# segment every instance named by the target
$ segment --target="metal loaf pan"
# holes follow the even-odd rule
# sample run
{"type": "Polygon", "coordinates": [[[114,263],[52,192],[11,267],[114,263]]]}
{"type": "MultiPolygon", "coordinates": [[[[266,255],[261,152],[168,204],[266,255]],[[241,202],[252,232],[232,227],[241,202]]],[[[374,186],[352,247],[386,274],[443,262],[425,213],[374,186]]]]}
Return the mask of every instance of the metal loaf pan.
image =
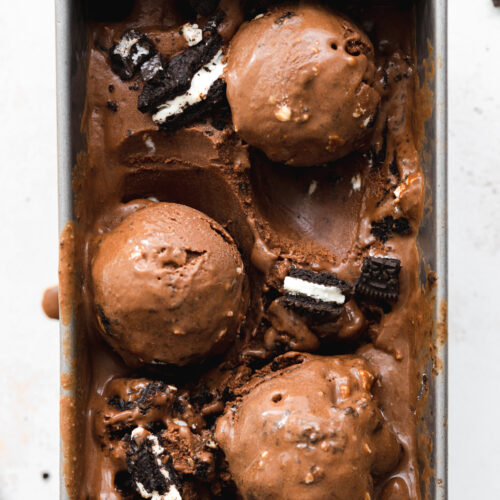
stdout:
{"type": "MultiPolygon", "coordinates": [[[[420,433],[425,434],[431,441],[422,469],[427,471],[423,476],[428,478],[431,470],[430,480],[422,482],[423,498],[431,500],[447,500],[447,347],[442,335],[446,330],[447,266],[447,213],[446,209],[447,163],[447,103],[446,60],[447,0],[415,0],[415,10],[417,19],[416,42],[421,82],[426,81],[429,87],[433,114],[426,122],[425,131],[426,139],[422,152],[422,162],[428,189],[427,207],[419,237],[422,261],[426,268],[434,271],[438,278],[434,294],[434,327],[433,338],[435,349],[424,368],[424,372],[429,375],[429,395],[424,406],[419,411],[420,433]]],[[[73,202],[72,173],[79,152],[84,151],[85,141],[80,128],[85,99],[85,86],[87,33],[81,0],[56,0],[57,48],[58,155],[59,187],[59,225],[61,233],[68,222],[73,220],[73,202]]],[[[76,341],[74,323],[64,326],[61,321],[61,374],[70,372],[75,357],[76,341]]],[[[69,498],[65,485],[63,464],[74,457],[65,457],[61,445],[61,464],[60,499],[69,498]]],[[[65,389],[61,388],[61,397],[75,397],[74,388],[65,389]]]]}

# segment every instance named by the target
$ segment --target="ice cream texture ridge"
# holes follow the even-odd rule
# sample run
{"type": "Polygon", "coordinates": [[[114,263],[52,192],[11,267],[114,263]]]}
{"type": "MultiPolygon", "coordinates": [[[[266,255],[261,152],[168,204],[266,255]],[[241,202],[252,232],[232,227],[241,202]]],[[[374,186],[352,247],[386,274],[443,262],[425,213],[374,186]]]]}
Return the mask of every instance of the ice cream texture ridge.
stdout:
{"type": "MultiPolygon", "coordinates": [[[[423,500],[418,405],[425,396],[419,362],[429,329],[429,299],[421,280],[417,236],[423,215],[425,194],[419,152],[416,60],[412,2],[360,0],[353,2],[246,0],[135,0],[102,12],[94,5],[86,14],[88,23],[82,132],[85,144],[73,173],[74,205],[71,245],[61,245],[64,318],[70,305],[74,343],[71,374],[65,374],[64,386],[74,397],[66,396],[61,404],[65,487],[71,499],[132,500],[136,499],[349,500],[423,500]]],[[[43,307],[54,317],[56,292],[48,292],[43,307]]]]}

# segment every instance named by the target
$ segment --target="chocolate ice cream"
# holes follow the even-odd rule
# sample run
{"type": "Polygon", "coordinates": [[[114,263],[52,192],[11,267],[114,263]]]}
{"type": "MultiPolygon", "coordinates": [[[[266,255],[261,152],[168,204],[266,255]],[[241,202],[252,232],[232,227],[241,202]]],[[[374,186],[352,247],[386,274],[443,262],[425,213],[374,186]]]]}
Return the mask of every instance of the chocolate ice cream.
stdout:
{"type": "Polygon", "coordinates": [[[130,363],[165,363],[182,366],[222,352],[234,339],[245,315],[247,303],[244,266],[237,248],[229,234],[216,222],[200,212],[184,205],[168,203],[154,203],[129,216],[114,230],[103,237],[92,266],[92,273],[98,321],[102,333],[108,342],[130,363]]]}
{"type": "Polygon", "coordinates": [[[422,436],[418,434],[418,404],[425,396],[421,348],[429,345],[428,301],[419,278],[422,269],[416,240],[424,208],[424,180],[419,157],[421,118],[417,91],[413,7],[397,0],[334,2],[343,12],[333,11],[327,2],[137,0],[115,16],[101,15],[96,1],[88,27],[87,58],[81,59],[75,81],[85,82],[82,150],[73,174],[75,220],[64,229],[61,245],[61,319],[72,326],[71,374],[64,374],[62,423],[66,485],[71,499],[133,500],[140,498],[196,500],[270,498],[389,500],[394,497],[421,500],[422,436]]]}
{"type": "Polygon", "coordinates": [[[293,166],[311,166],[333,161],[365,145],[373,127],[380,97],[374,86],[375,69],[373,45],[367,36],[348,18],[320,4],[303,2],[281,6],[259,16],[242,26],[231,42],[227,71],[227,95],[231,107],[235,129],[245,141],[263,151],[271,160],[293,166]]]}
{"type": "Polygon", "coordinates": [[[376,379],[364,359],[349,356],[339,357],[322,357],[289,353],[275,360],[276,364],[291,362],[299,363],[284,368],[255,375],[243,390],[243,396],[230,406],[217,423],[215,437],[224,451],[231,473],[240,493],[244,499],[315,500],[365,500],[373,496],[373,476],[384,476],[398,464],[401,453],[400,445],[387,426],[371,391],[376,379]]]}

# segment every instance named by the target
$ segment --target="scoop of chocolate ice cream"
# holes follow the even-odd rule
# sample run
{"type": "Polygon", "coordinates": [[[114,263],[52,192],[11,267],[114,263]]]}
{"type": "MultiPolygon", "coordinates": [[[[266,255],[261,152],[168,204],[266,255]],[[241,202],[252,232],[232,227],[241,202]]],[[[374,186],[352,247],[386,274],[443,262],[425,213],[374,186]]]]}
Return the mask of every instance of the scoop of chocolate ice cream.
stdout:
{"type": "Polygon", "coordinates": [[[230,235],[216,222],[197,210],[182,205],[169,203],[155,203],[132,214],[111,232],[105,235],[99,245],[92,267],[95,301],[100,328],[105,338],[123,357],[127,363],[167,363],[182,366],[221,352],[233,341],[242,322],[246,309],[248,295],[246,291],[244,269],[240,254],[230,235]]]}
{"type": "Polygon", "coordinates": [[[378,92],[373,88],[375,68],[373,46],[369,39],[352,21],[328,8],[310,2],[282,6],[263,15],[242,26],[231,42],[227,70],[227,95],[231,108],[235,128],[244,140],[263,151],[271,160],[294,166],[311,166],[333,161],[363,146],[370,133],[380,99],[378,92]]]}
{"type": "Polygon", "coordinates": [[[218,420],[215,437],[225,453],[230,471],[243,499],[329,500],[333,498],[341,500],[365,500],[373,497],[374,476],[386,474],[397,465],[401,451],[400,445],[386,425],[371,391],[375,378],[364,360],[351,356],[327,357],[290,353],[276,360],[273,364],[276,371],[269,370],[255,376],[249,383],[241,398],[218,420]],[[300,363],[286,367],[289,360],[300,363]]]}

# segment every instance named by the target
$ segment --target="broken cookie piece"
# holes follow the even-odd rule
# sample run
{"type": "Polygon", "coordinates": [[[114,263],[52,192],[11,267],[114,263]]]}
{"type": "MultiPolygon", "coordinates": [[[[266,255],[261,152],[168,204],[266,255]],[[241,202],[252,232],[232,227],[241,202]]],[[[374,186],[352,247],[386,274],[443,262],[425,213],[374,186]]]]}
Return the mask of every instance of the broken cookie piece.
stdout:
{"type": "Polygon", "coordinates": [[[384,243],[390,239],[394,234],[402,235],[406,235],[411,232],[411,228],[408,219],[403,217],[394,219],[392,216],[388,216],[383,219],[379,221],[372,222],[371,234],[384,243]]]}
{"type": "Polygon", "coordinates": [[[283,287],[285,294],[283,301],[286,306],[306,313],[318,317],[331,318],[338,317],[342,311],[344,305],[349,299],[351,291],[350,285],[336,277],[336,275],[324,272],[320,272],[316,273],[312,271],[298,268],[292,268],[284,279],[283,287]]]}
{"type": "Polygon", "coordinates": [[[111,47],[110,54],[112,69],[123,81],[130,80],[138,71],[142,64],[156,54],[156,49],[148,37],[136,29],[126,30],[117,43],[111,47]]]}
{"type": "Polygon", "coordinates": [[[163,63],[160,54],[157,53],[151,58],[143,63],[141,67],[141,79],[146,83],[155,83],[159,82],[163,79],[165,75],[163,63]]]}
{"type": "Polygon", "coordinates": [[[141,427],[137,427],[131,434],[131,446],[127,454],[127,468],[132,477],[136,489],[143,498],[150,498],[158,500],[181,500],[181,485],[174,468],[171,463],[171,459],[161,445],[158,437],[141,427]]]}
{"type": "Polygon", "coordinates": [[[183,52],[172,58],[165,67],[165,77],[157,84],[146,84],[139,98],[138,104],[138,108],[142,113],[153,112],[160,106],[189,90],[195,76],[200,70],[206,66],[210,66],[214,59],[219,58],[222,40],[218,34],[214,34],[205,38],[198,44],[188,48],[183,52]]]}
{"type": "Polygon", "coordinates": [[[362,273],[356,286],[356,292],[366,297],[391,301],[397,301],[399,294],[399,275],[401,268],[401,264],[398,259],[379,257],[366,257],[363,262],[362,273]]]}
{"type": "Polygon", "coordinates": [[[225,83],[221,78],[224,70],[223,55],[220,50],[212,61],[207,65],[202,68],[194,75],[189,89],[183,94],[160,105],[153,117],[153,121],[165,129],[170,129],[185,125],[194,121],[200,116],[209,112],[218,104],[223,102],[225,98],[225,83]]]}

